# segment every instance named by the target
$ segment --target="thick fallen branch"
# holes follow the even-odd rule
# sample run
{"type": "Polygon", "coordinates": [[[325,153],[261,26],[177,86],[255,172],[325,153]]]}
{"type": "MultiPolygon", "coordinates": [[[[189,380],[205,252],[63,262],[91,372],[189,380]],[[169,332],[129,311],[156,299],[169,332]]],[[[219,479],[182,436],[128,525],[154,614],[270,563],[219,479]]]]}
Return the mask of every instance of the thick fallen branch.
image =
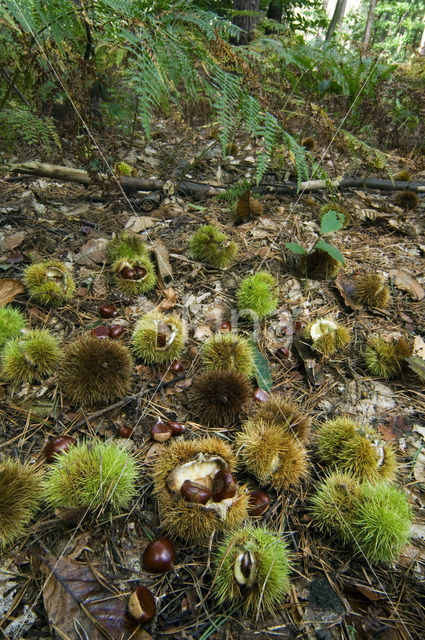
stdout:
{"type": "MultiPolygon", "coordinates": [[[[294,194],[301,192],[314,192],[331,187],[340,190],[351,187],[375,189],[386,191],[408,190],[420,193],[425,193],[425,184],[402,181],[393,182],[389,179],[354,177],[348,177],[329,181],[317,180],[302,182],[298,192],[297,182],[289,182],[282,184],[262,184],[252,189],[257,194],[273,193],[277,195],[294,194]]],[[[88,185],[94,184],[88,173],[82,170],[45,163],[28,162],[7,167],[12,172],[18,172],[46,177],[88,185]]],[[[159,180],[149,180],[124,176],[117,177],[109,175],[110,187],[116,187],[120,186],[125,193],[129,193],[137,191],[160,191],[166,183],[159,180]]],[[[176,186],[176,192],[180,195],[189,195],[211,197],[224,193],[226,187],[217,187],[206,184],[186,181],[181,181],[176,186]]],[[[105,181],[108,177],[103,174],[99,177],[105,181]]]]}

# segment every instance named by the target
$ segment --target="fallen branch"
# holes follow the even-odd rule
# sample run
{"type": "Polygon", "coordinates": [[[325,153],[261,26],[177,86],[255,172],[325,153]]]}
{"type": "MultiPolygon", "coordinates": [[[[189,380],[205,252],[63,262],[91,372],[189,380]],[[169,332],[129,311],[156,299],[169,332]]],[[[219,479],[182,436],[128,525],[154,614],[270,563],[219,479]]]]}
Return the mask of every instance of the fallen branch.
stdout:
{"type": "MultiPolygon", "coordinates": [[[[265,183],[253,188],[253,192],[259,194],[274,194],[278,195],[291,194],[296,194],[300,192],[314,192],[331,187],[340,190],[351,187],[383,190],[384,191],[408,190],[420,193],[425,193],[425,184],[403,181],[393,181],[388,179],[357,177],[348,177],[329,181],[317,180],[302,182],[299,190],[296,182],[288,182],[281,184],[269,184],[265,183]]],[[[88,185],[94,184],[88,173],[83,170],[44,163],[29,162],[11,166],[7,167],[11,172],[19,172],[88,185]]],[[[120,186],[125,193],[129,193],[137,191],[160,191],[166,183],[159,180],[152,180],[123,176],[109,176],[112,187],[114,182],[116,186],[120,186]]],[[[180,195],[190,195],[210,197],[225,193],[226,188],[213,186],[208,184],[183,181],[176,184],[176,192],[180,195]]],[[[98,176],[105,181],[109,177],[104,174],[98,176]]]]}

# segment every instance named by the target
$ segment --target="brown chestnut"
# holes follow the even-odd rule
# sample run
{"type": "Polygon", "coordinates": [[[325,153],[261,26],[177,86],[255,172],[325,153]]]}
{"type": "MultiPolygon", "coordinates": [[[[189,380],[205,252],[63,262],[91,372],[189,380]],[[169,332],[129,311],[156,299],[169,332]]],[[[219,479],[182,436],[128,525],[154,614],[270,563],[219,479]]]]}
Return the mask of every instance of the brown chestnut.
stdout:
{"type": "Polygon", "coordinates": [[[302,326],[302,323],[299,321],[295,321],[294,325],[293,326],[295,332],[297,333],[301,330],[302,326]]]}
{"type": "Polygon", "coordinates": [[[289,349],[287,347],[281,346],[283,347],[278,347],[277,351],[277,355],[281,357],[288,358],[290,353],[289,349]]]}
{"type": "Polygon", "coordinates": [[[227,332],[231,331],[231,323],[228,321],[222,321],[220,327],[221,331],[227,332]]]}
{"type": "Polygon", "coordinates": [[[245,552],[242,557],[240,561],[240,569],[242,574],[247,580],[250,578],[252,569],[253,569],[254,563],[253,557],[251,553],[249,552],[245,552]]]}
{"type": "Polygon", "coordinates": [[[147,272],[147,270],[140,266],[135,266],[133,270],[134,271],[133,278],[134,280],[138,280],[142,279],[146,276],[147,272]]]}
{"type": "Polygon", "coordinates": [[[118,324],[114,324],[109,327],[109,337],[112,339],[118,339],[124,332],[124,327],[118,324]]]}
{"type": "Polygon", "coordinates": [[[204,486],[200,484],[193,482],[189,480],[185,480],[181,487],[181,495],[186,501],[191,502],[202,504],[206,504],[211,497],[211,490],[204,486]]]}
{"type": "Polygon", "coordinates": [[[118,433],[119,437],[124,438],[129,438],[131,437],[133,433],[133,429],[129,427],[125,426],[121,426],[118,431],[118,433]]]}
{"type": "Polygon", "coordinates": [[[121,279],[122,278],[128,280],[132,280],[134,277],[134,271],[129,266],[125,266],[120,272],[121,279]]]}
{"type": "Polygon", "coordinates": [[[234,496],[236,492],[236,485],[235,480],[232,474],[228,470],[222,469],[216,473],[213,480],[212,489],[212,498],[214,502],[219,502],[227,498],[230,498],[234,496]]]}
{"type": "Polygon", "coordinates": [[[248,512],[250,516],[254,516],[254,517],[263,515],[266,512],[270,505],[270,500],[266,493],[260,490],[250,491],[248,512]]]}
{"type": "Polygon", "coordinates": [[[104,305],[100,307],[100,315],[104,318],[110,318],[114,317],[118,315],[118,312],[116,308],[113,304],[104,304],[104,305]]]}
{"type": "Polygon", "coordinates": [[[155,599],[151,592],[145,586],[138,586],[130,595],[128,603],[128,613],[131,618],[140,624],[146,624],[152,621],[156,613],[156,608],[155,599]]]}
{"type": "Polygon", "coordinates": [[[164,442],[170,438],[173,433],[172,428],[167,424],[159,420],[152,426],[151,430],[151,434],[153,439],[158,442],[164,442]]]}
{"type": "Polygon", "coordinates": [[[108,338],[109,336],[109,330],[107,326],[101,325],[103,326],[98,326],[92,329],[91,331],[91,335],[98,338],[108,338]]]}
{"type": "Polygon", "coordinates": [[[162,573],[172,569],[175,559],[175,548],[171,541],[165,537],[161,537],[149,543],[143,553],[142,558],[144,568],[148,571],[158,573],[162,573]]]}
{"type": "Polygon", "coordinates": [[[182,361],[178,360],[174,360],[171,365],[171,370],[175,373],[179,373],[185,370],[183,369],[185,368],[182,361]]]}
{"type": "Polygon", "coordinates": [[[54,462],[57,455],[59,455],[63,453],[76,443],[76,439],[73,437],[64,435],[51,439],[46,445],[44,449],[44,454],[48,462],[54,462]]]}
{"type": "Polygon", "coordinates": [[[256,388],[253,393],[253,397],[255,401],[260,402],[262,403],[267,401],[269,398],[269,394],[268,396],[267,392],[262,389],[258,388],[256,388]]]}
{"type": "Polygon", "coordinates": [[[157,337],[157,346],[161,348],[165,347],[167,342],[167,336],[166,334],[162,332],[158,332],[157,337]]]}
{"type": "Polygon", "coordinates": [[[173,436],[174,435],[178,435],[184,432],[185,430],[185,426],[184,424],[169,420],[166,424],[171,428],[173,436]]]}

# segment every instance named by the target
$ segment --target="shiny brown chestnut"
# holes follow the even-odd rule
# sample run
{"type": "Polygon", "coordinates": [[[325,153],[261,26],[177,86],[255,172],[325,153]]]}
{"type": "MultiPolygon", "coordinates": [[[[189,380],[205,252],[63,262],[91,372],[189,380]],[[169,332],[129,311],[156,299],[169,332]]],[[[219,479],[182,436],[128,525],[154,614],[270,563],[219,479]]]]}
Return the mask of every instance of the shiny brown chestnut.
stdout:
{"type": "Polygon", "coordinates": [[[167,342],[167,336],[166,334],[162,332],[158,332],[157,337],[157,346],[161,348],[165,347],[167,342]]]}
{"type": "Polygon", "coordinates": [[[129,615],[133,620],[142,625],[147,624],[152,621],[156,613],[156,608],[155,599],[151,592],[145,586],[139,586],[130,594],[127,610],[129,615]]]}
{"type": "Polygon", "coordinates": [[[135,266],[133,270],[134,271],[133,278],[134,280],[138,280],[142,279],[146,276],[147,272],[147,270],[140,266],[135,266]]]}
{"type": "Polygon", "coordinates": [[[103,339],[104,338],[108,338],[109,336],[109,330],[107,326],[101,325],[103,326],[98,326],[92,329],[91,331],[91,335],[95,337],[103,339]]]}
{"type": "Polygon", "coordinates": [[[184,432],[186,428],[184,424],[177,422],[169,420],[166,424],[172,429],[172,434],[174,435],[178,435],[184,432]]]}
{"type": "Polygon", "coordinates": [[[109,327],[109,337],[112,339],[118,339],[124,332],[124,328],[123,326],[118,324],[114,324],[109,327]]]}
{"type": "Polygon", "coordinates": [[[267,392],[262,389],[258,388],[256,388],[253,392],[253,396],[254,400],[261,403],[266,402],[269,398],[269,394],[268,396],[267,392]]]}
{"type": "Polygon", "coordinates": [[[165,537],[161,537],[149,543],[143,553],[142,560],[144,568],[148,571],[156,573],[163,573],[173,568],[175,560],[175,548],[171,541],[165,537]]]}
{"type": "Polygon", "coordinates": [[[236,492],[236,485],[235,480],[232,474],[228,470],[222,469],[216,473],[213,480],[212,489],[212,498],[214,502],[219,502],[227,498],[230,498],[234,496],[236,492]]]}
{"type": "Polygon", "coordinates": [[[288,358],[290,353],[289,349],[286,347],[282,346],[277,348],[277,355],[281,357],[288,358]]]}
{"type": "Polygon", "coordinates": [[[221,331],[227,332],[231,331],[231,323],[228,321],[222,321],[220,327],[221,331]]]}
{"type": "Polygon", "coordinates": [[[48,462],[54,462],[57,455],[59,455],[65,452],[72,446],[77,442],[75,438],[71,436],[64,435],[51,439],[46,445],[44,449],[44,454],[48,462]]]}
{"type": "Polygon", "coordinates": [[[129,438],[131,437],[133,433],[133,429],[129,427],[125,426],[121,426],[118,431],[118,433],[119,437],[124,438],[129,438]]]}
{"type": "Polygon", "coordinates": [[[295,332],[297,333],[301,330],[302,326],[302,323],[299,321],[295,321],[293,327],[295,332]]]}
{"type": "Polygon", "coordinates": [[[266,493],[259,490],[250,491],[249,499],[248,515],[255,517],[263,515],[266,512],[270,505],[270,500],[266,493]]]}
{"type": "Polygon", "coordinates": [[[170,438],[173,433],[172,428],[167,424],[160,420],[154,424],[151,429],[151,435],[154,440],[158,442],[164,442],[170,438]]]}
{"type": "Polygon", "coordinates": [[[104,318],[110,318],[114,317],[118,315],[118,312],[116,308],[113,304],[104,304],[104,305],[100,307],[100,315],[104,318]]]}
{"type": "Polygon", "coordinates": [[[240,561],[240,569],[242,574],[247,580],[250,578],[252,569],[253,569],[254,563],[252,555],[250,552],[245,552],[242,557],[240,561]]]}
{"type": "Polygon", "coordinates": [[[179,360],[174,360],[171,365],[170,367],[173,372],[175,373],[179,373],[183,371],[184,371],[185,368],[183,362],[179,360]]]}
{"type": "Polygon", "coordinates": [[[180,490],[182,496],[186,501],[201,504],[206,504],[211,497],[211,490],[204,486],[200,484],[193,482],[189,480],[185,480],[182,485],[180,490]]]}
{"type": "Polygon", "coordinates": [[[120,272],[120,277],[127,280],[132,280],[134,277],[134,271],[130,268],[132,267],[125,266],[120,272]]]}

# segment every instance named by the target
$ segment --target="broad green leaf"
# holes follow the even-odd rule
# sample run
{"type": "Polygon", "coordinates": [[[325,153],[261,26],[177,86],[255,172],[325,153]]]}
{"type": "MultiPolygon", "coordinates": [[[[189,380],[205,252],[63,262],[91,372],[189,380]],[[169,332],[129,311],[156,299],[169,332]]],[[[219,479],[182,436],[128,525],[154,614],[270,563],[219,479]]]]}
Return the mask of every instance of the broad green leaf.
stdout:
{"type": "Polygon", "coordinates": [[[314,248],[316,249],[320,249],[328,253],[331,257],[345,265],[345,261],[343,256],[339,250],[335,247],[322,239],[319,239],[314,248]]]}
{"type": "Polygon", "coordinates": [[[268,362],[264,355],[260,352],[255,343],[251,338],[250,341],[253,351],[255,370],[255,377],[259,388],[260,388],[268,392],[270,391],[273,385],[273,380],[271,374],[271,370],[268,362]]]}
{"type": "Polygon", "coordinates": [[[332,210],[326,212],[321,221],[320,233],[324,234],[340,230],[344,226],[345,217],[343,213],[332,210]]]}
{"type": "Polygon", "coordinates": [[[294,253],[304,255],[307,253],[306,251],[300,244],[296,243],[289,242],[285,245],[287,249],[288,249],[294,253]]]}

